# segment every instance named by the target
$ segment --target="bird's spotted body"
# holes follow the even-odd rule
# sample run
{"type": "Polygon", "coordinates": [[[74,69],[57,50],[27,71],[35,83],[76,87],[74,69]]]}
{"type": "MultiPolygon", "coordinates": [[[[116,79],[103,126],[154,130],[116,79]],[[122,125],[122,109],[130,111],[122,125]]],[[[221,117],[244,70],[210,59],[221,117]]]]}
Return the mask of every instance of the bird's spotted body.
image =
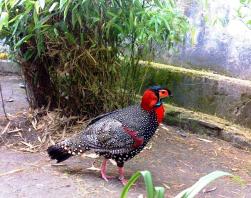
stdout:
{"type": "MultiPolygon", "coordinates": [[[[117,111],[109,115],[104,119],[113,119],[121,123],[125,131],[128,130],[134,131],[137,134],[137,138],[143,141],[141,145],[137,145],[137,147],[128,147],[125,153],[124,149],[121,153],[119,148],[117,151],[116,148],[108,151],[104,150],[97,150],[96,152],[108,159],[110,158],[115,160],[120,168],[122,167],[125,161],[132,158],[141,151],[150,139],[154,134],[158,126],[157,117],[154,110],[152,111],[147,111],[141,108],[140,105],[136,105],[117,111]]],[[[131,141],[132,137],[125,132],[123,132],[124,134],[120,141],[123,142],[131,141]]],[[[96,122],[102,123],[104,118],[96,122]]],[[[86,131],[90,130],[88,127],[86,131]]],[[[82,137],[85,138],[85,136],[82,137]]]]}
{"type": "Polygon", "coordinates": [[[126,108],[117,110],[97,117],[91,121],[83,132],[69,139],[48,148],[48,152],[52,159],[57,159],[58,162],[63,161],[73,155],[78,155],[88,150],[92,150],[100,155],[105,157],[101,170],[102,177],[107,180],[105,173],[106,169],[106,159],[112,159],[116,161],[119,168],[120,178],[123,182],[123,176],[124,172],[123,168],[124,162],[132,158],[140,152],[145,146],[154,134],[164,116],[164,110],[161,99],[171,94],[169,90],[158,87],[155,87],[146,91],[145,92],[142,99],[141,104],[130,106],[126,108]]]}

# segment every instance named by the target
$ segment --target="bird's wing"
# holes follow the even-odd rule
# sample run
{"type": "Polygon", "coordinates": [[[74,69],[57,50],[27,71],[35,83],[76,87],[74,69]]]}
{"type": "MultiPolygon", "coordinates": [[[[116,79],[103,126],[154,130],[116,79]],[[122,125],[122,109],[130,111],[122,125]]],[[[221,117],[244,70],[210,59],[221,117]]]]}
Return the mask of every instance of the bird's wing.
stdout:
{"type": "Polygon", "coordinates": [[[122,123],[115,119],[111,118],[107,118],[99,121],[94,124],[89,126],[85,131],[83,134],[82,139],[85,145],[96,151],[103,152],[108,152],[113,154],[120,153],[125,153],[139,146],[143,143],[143,138],[141,137],[137,137],[137,132],[134,131],[124,126],[123,125],[122,123]]]}
{"type": "Polygon", "coordinates": [[[88,123],[87,127],[93,124],[103,118],[107,116],[117,112],[119,110],[114,110],[116,111],[109,112],[98,116],[94,118],[88,123]]]}

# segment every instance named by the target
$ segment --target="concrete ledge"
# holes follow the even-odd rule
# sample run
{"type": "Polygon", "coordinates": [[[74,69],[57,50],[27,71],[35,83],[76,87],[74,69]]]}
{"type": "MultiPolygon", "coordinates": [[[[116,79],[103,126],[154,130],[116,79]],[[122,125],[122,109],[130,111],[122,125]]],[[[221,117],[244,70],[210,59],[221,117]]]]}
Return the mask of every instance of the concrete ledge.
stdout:
{"type": "Polygon", "coordinates": [[[166,124],[180,127],[193,133],[203,134],[207,134],[207,135],[216,137],[223,140],[230,142],[236,147],[251,150],[251,130],[237,125],[233,125],[233,124],[223,119],[214,116],[192,111],[182,108],[167,104],[165,107],[166,110],[165,121],[166,124]]]}
{"type": "Polygon", "coordinates": [[[143,89],[154,84],[159,84],[167,86],[173,91],[174,95],[173,103],[179,106],[208,114],[215,115],[246,127],[251,128],[251,81],[238,79],[224,76],[205,71],[200,71],[188,69],[167,65],[152,63],[148,64],[145,62],[140,62],[144,64],[144,68],[141,72],[140,77],[138,80],[138,87],[141,86],[142,79],[144,79],[143,89]]]}
{"type": "Polygon", "coordinates": [[[20,74],[21,72],[20,66],[16,63],[9,60],[0,60],[0,72],[7,73],[11,73],[20,74]]]}

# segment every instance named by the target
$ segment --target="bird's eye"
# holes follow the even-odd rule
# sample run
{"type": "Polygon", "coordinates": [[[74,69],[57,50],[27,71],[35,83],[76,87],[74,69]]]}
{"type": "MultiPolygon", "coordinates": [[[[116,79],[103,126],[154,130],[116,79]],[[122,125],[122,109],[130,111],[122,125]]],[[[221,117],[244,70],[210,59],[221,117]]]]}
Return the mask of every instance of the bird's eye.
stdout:
{"type": "Polygon", "coordinates": [[[165,91],[161,91],[162,94],[165,94],[165,91]]]}

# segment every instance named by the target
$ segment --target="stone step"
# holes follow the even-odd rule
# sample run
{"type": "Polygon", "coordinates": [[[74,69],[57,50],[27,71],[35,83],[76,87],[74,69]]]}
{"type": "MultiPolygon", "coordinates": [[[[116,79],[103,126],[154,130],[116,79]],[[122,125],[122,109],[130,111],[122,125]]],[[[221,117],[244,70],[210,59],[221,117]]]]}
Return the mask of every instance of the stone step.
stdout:
{"type": "Polygon", "coordinates": [[[167,65],[155,63],[142,62],[140,63],[146,66],[142,70],[137,82],[138,88],[141,87],[142,79],[144,80],[142,90],[145,88],[154,84],[167,85],[173,92],[174,97],[171,102],[178,106],[208,114],[215,115],[219,117],[246,127],[251,128],[251,81],[228,77],[206,71],[188,69],[167,65]]]}
{"type": "Polygon", "coordinates": [[[21,69],[19,65],[16,63],[9,60],[0,60],[0,72],[5,73],[12,73],[19,74],[21,73],[21,69]]]}
{"type": "MultiPolygon", "coordinates": [[[[232,143],[236,147],[241,148],[247,150],[251,150],[251,129],[242,127],[240,126],[218,117],[198,112],[193,111],[172,105],[166,103],[165,108],[166,111],[164,123],[168,125],[176,126],[181,128],[192,133],[204,134],[218,138],[232,143]]],[[[187,135],[182,133],[181,135],[187,135]]]]}

